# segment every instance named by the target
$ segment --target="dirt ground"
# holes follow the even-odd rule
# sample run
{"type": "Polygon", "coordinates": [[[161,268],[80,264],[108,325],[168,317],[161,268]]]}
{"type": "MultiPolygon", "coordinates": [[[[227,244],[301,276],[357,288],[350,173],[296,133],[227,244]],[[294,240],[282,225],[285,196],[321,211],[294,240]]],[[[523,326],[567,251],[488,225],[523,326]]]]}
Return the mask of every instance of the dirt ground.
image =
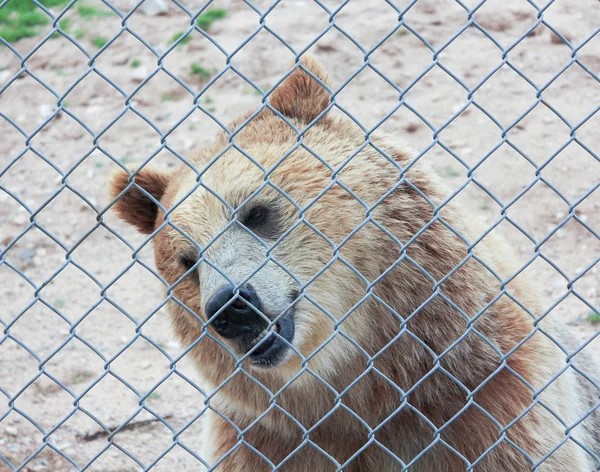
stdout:
{"type": "MultiPolygon", "coordinates": [[[[28,75],[12,80],[22,67],[21,60],[6,47],[0,49],[0,85],[13,81],[0,96],[0,112],[34,137],[27,141],[9,121],[0,118],[0,250],[10,247],[0,268],[0,322],[10,324],[10,337],[0,338],[0,455],[16,468],[33,456],[22,471],[74,471],[96,458],[87,470],[111,472],[144,470],[183,471],[200,470],[190,451],[199,451],[197,422],[180,431],[203,411],[204,395],[188,381],[196,377],[186,357],[171,366],[183,350],[173,339],[164,308],[154,312],[164,298],[160,281],[139,263],[129,269],[133,252],[145,239],[104,210],[107,204],[106,181],[118,162],[140,162],[155,154],[155,165],[172,167],[193,149],[210,142],[219,125],[200,110],[193,111],[194,97],[207,84],[197,66],[214,73],[226,67],[226,50],[235,69],[266,90],[277,82],[295,58],[293,52],[309,48],[330,69],[334,85],[339,87],[363,65],[365,54],[386,38],[368,57],[379,73],[365,68],[338,93],[336,102],[368,129],[392,134],[420,150],[459,194],[455,197],[491,226],[501,218],[501,202],[508,218],[494,228],[508,239],[518,260],[525,265],[539,247],[541,255],[524,270],[538,285],[550,315],[563,321],[582,345],[599,332],[589,315],[599,308],[597,260],[600,254],[600,193],[591,191],[600,183],[600,112],[587,119],[600,105],[600,34],[576,51],[581,65],[572,62],[572,50],[542,24],[513,48],[514,42],[536,23],[537,11],[525,0],[488,0],[472,17],[487,33],[472,26],[448,43],[467,23],[468,15],[458,2],[447,0],[418,0],[405,16],[406,24],[423,39],[398,26],[398,14],[385,1],[351,1],[335,15],[335,27],[313,42],[329,25],[329,14],[311,0],[283,0],[266,16],[266,24],[274,33],[259,29],[259,15],[242,1],[216,2],[210,7],[227,9],[227,17],[214,23],[209,32],[220,48],[197,32],[166,55],[157,69],[157,58],[135,35],[142,38],[161,55],[169,48],[174,34],[187,29],[191,18],[174,2],[159,16],[137,11],[127,21],[128,28],[88,67],[88,57],[66,38],[50,39],[27,60],[28,75]],[[112,429],[133,418],[134,427],[118,432],[110,446],[100,424],[112,429]],[[404,90],[407,105],[397,109],[399,93],[388,81],[404,90]],[[60,97],[67,108],[48,122],[60,97]],[[35,226],[29,227],[30,214],[17,199],[35,213],[35,226]],[[570,213],[577,215],[557,230],[570,213]],[[140,82],[157,72],[140,90],[140,82]],[[438,52],[435,57],[424,41],[438,52]]],[[[219,78],[198,100],[222,123],[261,103],[261,95],[232,69],[219,78]]],[[[543,17],[577,48],[600,26],[600,8],[596,0],[554,1],[543,17]]],[[[110,39],[121,31],[121,20],[115,14],[86,21],[73,16],[74,27],[88,31],[79,44],[92,55],[98,50],[90,41],[96,34],[110,39]]],[[[43,36],[18,41],[13,46],[25,56],[43,36]]],[[[141,260],[153,267],[151,246],[141,250],[141,260]]],[[[117,0],[112,4],[125,13],[131,6],[128,0],[117,0]]],[[[181,2],[192,12],[199,11],[202,1],[181,2]]],[[[264,12],[272,2],[256,0],[253,4],[264,12]]],[[[0,472],[14,470],[0,459],[0,472]]],[[[462,0],[471,9],[480,1],[462,0]]],[[[323,0],[333,10],[340,2],[323,0]]],[[[588,346],[598,352],[599,341],[588,346]]]]}

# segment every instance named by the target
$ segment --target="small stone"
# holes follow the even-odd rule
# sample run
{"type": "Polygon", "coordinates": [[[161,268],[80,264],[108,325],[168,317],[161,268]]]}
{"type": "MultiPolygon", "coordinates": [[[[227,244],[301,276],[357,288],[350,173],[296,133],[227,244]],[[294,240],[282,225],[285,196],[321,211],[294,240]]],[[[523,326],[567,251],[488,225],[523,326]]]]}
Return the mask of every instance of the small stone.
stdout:
{"type": "Polygon", "coordinates": [[[147,78],[149,74],[147,69],[145,67],[141,66],[133,70],[131,77],[132,82],[140,83],[147,78]]]}
{"type": "MultiPolygon", "coordinates": [[[[453,111],[454,114],[458,113],[464,106],[464,104],[460,104],[460,103],[454,106],[452,111],[453,111]]],[[[461,116],[469,114],[471,112],[471,108],[469,107],[466,108],[466,109],[461,112],[461,116]]]]}
{"type": "Polygon", "coordinates": [[[424,126],[422,125],[424,124],[417,122],[409,122],[405,125],[404,129],[409,133],[413,133],[417,131],[424,126]]]}
{"type": "Polygon", "coordinates": [[[47,104],[43,104],[38,107],[38,112],[41,118],[43,119],[47,119],[55,111],[55,107],[53,105],[47,104]]]}
{"type": "Polygon", "coordinates": [[[35,254],[35,250],[33,249],[25,249],[19,253],[19,259],[24,262],[28,263],[33,261],[35,254]]]}
{"type": "Polygon", "coordinates": [[[326,36],[322,38],[317,42],[316,46],[317,50],[324,52],[331,52],[336,50],[335,38],[331,35],[326,35],[326,36]]]}
{"type": "Polygon", "coordinates": [[[17,226],[21,226],[25,225],[29,223],[29,219],[24,215],[17,215],[12,221],[13,224],[17,226]]]}
{"type": "Polygon", "coordinates": [[[168,6],[165,0],[145,0],[140,7],[141,11],[147,15],[151,16],[164,15],[168,10],[168,6]]]}
{"type": "Polygon", "coordinates": [[[113,54],[111,58],[114,65],[124,65],[129,62],[129,58],[130,58],[129,54],[125,52],[126,53],[117,54],[113,54]]]}
{"type": "Polygon", "coordinates": [[[158,121],[163,121],[168,119],[172,114],[171,112],[164,112],[166,113],[162,113],[155,116],[155,120],[158,121]]]}
{"type": "Polygon", "coordinates": [[[12,426],[7,426],[5,429],[6,434],[13,436],[17,436],[18,434],[18,430],[16,427],[12,426]]]}
{"type": "MultiPolygon", "coordinates": [[[[552,32],[551,35],[551,43],[554,44],[565,44],[564,42],[559,36],[552,32]]],[[[560,32],[565,39],[570,42],[572,42],[572,38],[570,34],[562,32],[560,32]]]]}

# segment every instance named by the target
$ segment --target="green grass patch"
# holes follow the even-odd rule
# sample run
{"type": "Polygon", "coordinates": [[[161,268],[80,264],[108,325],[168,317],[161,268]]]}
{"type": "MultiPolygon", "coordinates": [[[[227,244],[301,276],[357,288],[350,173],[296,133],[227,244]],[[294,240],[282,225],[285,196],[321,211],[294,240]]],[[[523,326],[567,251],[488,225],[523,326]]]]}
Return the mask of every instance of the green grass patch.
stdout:
{"type": "MultiPolygon", "coordinates": [[[[38,27],[49,24],[52,19],[31,0],[11,0],[0,9],[0,37],[9,42],[14,42],[20,39],[36,36],[39,32],[38,27]]],[[[48,8],[60,6],[67,4],[69,0],[40,0],[41,4],[48,8]]]]}
{"type": "Polygon", "coordinates": [[[197,76],[202,80],[208,80],[212,77],[213,73],[212,71],[203,67],[198,64],[192,62],[191,67],[191,72],[192,74],[197,76]]]}
{"type": "Polygon", "coordinates": [[[455,178],[461,176],[459,175],[461,174],[451,167],[447,166],[444,170],[446,177],[451,178],[455,178]]]}
{"type": "Polygon", "coordinates": [[[168,94],[165,94],[161,95],[161,101],[172,101],[176,100],[176,97],[174,95],[170,94],[166,93],[168,94]]]}
{"type": "Polygon", "coordinates": [[[83,38],[87,33],[87,31],[85,30],[75,30],[73,34],[73,37],[78,40],[83,38]]]}
{"type": "Polygon", "coordinates": [[[226,10],[220,9],[214,9],[206,11],[199,16],[196,20],[196,24],[201,30],[207,31],[210,27],[214,21],[225,18],[227,14],[226,10]]]}
{"type": "Polygon", "coordinates": [[[72,377],[71,382],[73,384],[81,384],[94,377],[94,376],[93,372],[86,370],[82,371],[79,371],[74,373],[72,377]]]}
{"type": "Polygon", "coordinates": [[[160,394],[157,392],[152,392],[149,396],[148,394],[147,400],[152,400],[161,398],[160,394]]]}
{"type": "Polygon", "coordinates": [[[95,167],[99,169],[99,168],[103,168],[104,167],[104,163],[100,161],[98,161],[97,163],[96,161],[95,167]]]}
{"type": "Polygon", "coordinates": [[[89,20],[98,17],[106,17],[111,16],[116,14],[108,9],[102,9],[94,6],[83,4],[77,4],[77,11],[82,19],[89,20]]]}
{"type": "Polygon", "coordinates": [[[120,161],[121,163],[126,165],[127,164],[135,162],[135,159],[127,156],[120,159],[120,161]]]}
{"type": "Polygon", "coordinates": [[[141,61],[138,59],[133,59],[130,63],[130,67],[135,68],[139,67],[141,65],[141,61]]]}
{"type": "Polygon", "coordinates": [[[92,46],[93,45],[99,49],[101,48],[108,43],[109,40],[106,38],[98,36],[96,36],[91,39],[92,46]]]}
{"type": "Polygon", "coordinates": [[[588,313],[587,320],[592,324],[599,324],[600,322],[600,313],[593,311],[592,311],[588,313]]]}
{"type": "MultiPolygon", "coordinates": [[[[179,40],[185,33],[183,32],[180,32],[176,33],[172,36],[171,41],[173,43],[179,40]]],[[[187,35],[186,37],[182,39],[178,46],[182,46],[188,43],[191,39],[191,35],[187,35]]]]}

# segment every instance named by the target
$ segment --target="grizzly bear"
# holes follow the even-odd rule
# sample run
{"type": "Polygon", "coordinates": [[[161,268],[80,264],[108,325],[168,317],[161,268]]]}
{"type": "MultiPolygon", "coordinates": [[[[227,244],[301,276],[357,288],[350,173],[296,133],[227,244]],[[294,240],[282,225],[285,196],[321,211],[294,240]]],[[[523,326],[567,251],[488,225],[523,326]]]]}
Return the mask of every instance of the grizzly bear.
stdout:
{"type": "Polygon", "coordinates": [[[553,336],[561,327],[542,314],[535,291],[511,263],[511,254],[494,232],[486,234],[472,216],[450,199],[442,183],[415,152],[388,137],[367,135],[335,109],[327,73],[313,57],[305,55],[268,97],[263,108],[238,118],[209,145],[172,172],[143,167],[118,170],[110,185],[114,208],[122,219],[153,238],[157,271],[168,284],[170,315],[176,335],[196,364],[206,398],[202,421],[202,450],[196,451],[208,470],[235,472],[290,471],[547,471],[598,471],[600,450],[599,392],[589,371],[593,366],[575,348],[561,349],[553,336]]]}

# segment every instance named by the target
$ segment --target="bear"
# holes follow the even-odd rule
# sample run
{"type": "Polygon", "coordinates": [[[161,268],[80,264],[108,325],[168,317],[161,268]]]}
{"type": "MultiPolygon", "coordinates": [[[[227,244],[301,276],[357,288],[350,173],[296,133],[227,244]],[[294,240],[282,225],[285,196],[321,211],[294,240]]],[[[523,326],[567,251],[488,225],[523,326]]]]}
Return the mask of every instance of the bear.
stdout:
{"type": "Polygon", "coordinates": [[[175,170],[163,171],[146,164],[117,170],[110,183],[112,204],[119,217],[153,239],[156,269],[167,285],[169,313],[175,334],[195,363],[207,406],[202,414],[202,449],[197,452],[206,470],[235,472],[290,471],[487,471],[592,471],[600,466],[599,390],[593,379],[598,369],[573,346],[564,351],[551,336],[563,328],[543,315],[535,288],[520,274],[506,243],[455,202],[441,180],[412,149],[391,136],[368,135],[337,110],[328,74],[315,57],[304,53],[260,108],[242,115],[175,170]]]}

